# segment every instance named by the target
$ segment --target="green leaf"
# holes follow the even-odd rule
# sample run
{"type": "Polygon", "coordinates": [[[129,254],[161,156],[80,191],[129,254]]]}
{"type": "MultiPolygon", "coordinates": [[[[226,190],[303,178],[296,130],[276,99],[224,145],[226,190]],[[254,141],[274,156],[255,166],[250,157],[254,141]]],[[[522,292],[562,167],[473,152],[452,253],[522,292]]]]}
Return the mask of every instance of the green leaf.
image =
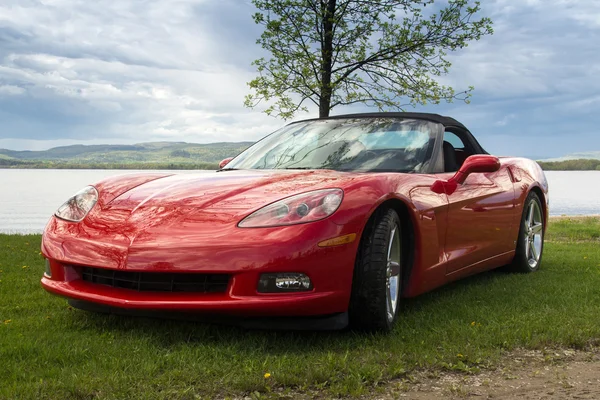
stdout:
{"type": "Polygon", "coordinates": [[[333,107],[362,103],[383,110],[399,110],[405,106],[459,100],[468,103],[473,87],[457,92],[451,87],[441,85],[436,78],[447,74],[451,67],[446,54],[463,49],[471,42],[493,33],[491,19],[479,16],[480,2],[467,0],[447,0],[435,13],[425,6],[434,4],[434,0],[252,0],[258,12],[253,15],[254,21],[265,28],[257,43],[272,56],[268,59],[261,58],[254,61],[259,76],[248,83],[251,91],[243,103],[250,108],[265,102],[265,113],[286,119],[291,118],[299,111],[307,111],[306,105],[312,103],[319,108],[321,117],[328,116],[333,107]]]}

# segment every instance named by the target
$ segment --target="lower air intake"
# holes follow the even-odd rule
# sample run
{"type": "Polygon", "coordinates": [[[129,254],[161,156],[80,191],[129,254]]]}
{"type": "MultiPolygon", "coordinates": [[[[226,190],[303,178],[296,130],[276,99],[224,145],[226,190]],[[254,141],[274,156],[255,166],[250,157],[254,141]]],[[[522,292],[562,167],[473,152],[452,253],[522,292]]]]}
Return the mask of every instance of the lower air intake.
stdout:
{"type": "Polygon", "coordinates": [[[114,288],[127,289],[143,292],[175,292],[198,293],[222,293],[226,291],[229,283],[230,276],[225,274],[180,273],[135,272],[85,267],[80,269],[82,280],[87,282],[109,286],[114,288]]]}

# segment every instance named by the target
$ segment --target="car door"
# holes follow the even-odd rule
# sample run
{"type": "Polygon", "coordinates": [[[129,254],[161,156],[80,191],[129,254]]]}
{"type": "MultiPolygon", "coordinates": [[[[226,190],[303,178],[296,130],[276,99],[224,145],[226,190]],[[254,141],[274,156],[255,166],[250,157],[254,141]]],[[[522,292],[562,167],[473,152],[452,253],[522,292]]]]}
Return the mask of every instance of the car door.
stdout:
{"type": "MultiPolygon", "coordinates": [[[[510,233],[514,222],[515,204],[515,198],[512,177],[506,165],[502,165],[498,171],[490,173],[476,173],[470,174],[464,183],[458,186],[454,192],[448,195],[447,229],[444,246],[447,264],[447,275],[475,265],[480,262],[513,250],[510,233]]],[[[449,142],[454,148],[457,155],[456,169],[460,168],[465,159],[469,156],[478,153],[479,146],[474,143],[469,143],[470,133],[458,129],[444,132],[444,141],[449,142]]],[[[445,171],[443,175],[445,180],[451,178],[455,171],[445,171]]]]}

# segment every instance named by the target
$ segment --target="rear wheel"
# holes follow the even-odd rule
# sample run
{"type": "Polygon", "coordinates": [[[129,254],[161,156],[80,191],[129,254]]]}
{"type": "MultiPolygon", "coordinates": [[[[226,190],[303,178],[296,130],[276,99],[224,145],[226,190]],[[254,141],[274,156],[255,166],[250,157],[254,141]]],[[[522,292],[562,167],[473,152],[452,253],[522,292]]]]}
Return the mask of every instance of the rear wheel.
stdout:
{"type": "Polygon", "coordinates": [[[544,232],[544,220],[541,202],[536,193],[531,192],[526,199],[521,220],[520,230],[516,250],[515,257],[511,266],[512,271],[527,273],[536,271],[539,267],[542,259],[544,232]]]}
{"type": "Polygon", "coordinates": [[[402,235],[401,224],[397,213],[392,208],[376,212],[363,234],[355,266],[350,308],[350,322],[355,327],[370,330],[380,330],[387,331],[391,330],[397,316],[401,290],[402,248],[402,235]]]}

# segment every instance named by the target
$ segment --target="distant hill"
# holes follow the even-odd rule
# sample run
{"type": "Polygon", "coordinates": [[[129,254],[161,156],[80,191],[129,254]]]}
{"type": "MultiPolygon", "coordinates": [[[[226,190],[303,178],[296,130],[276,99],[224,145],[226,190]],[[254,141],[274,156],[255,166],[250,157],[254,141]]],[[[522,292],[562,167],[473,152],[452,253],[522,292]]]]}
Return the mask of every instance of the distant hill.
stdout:
{"type": "Polygon", "coordinates": [[[548,159],[544,159],[538,160],[544,162],[557,162],[570,160],[593,159],[600,160],[600,151],[593,151],[589,152],[572,153],[562,157],[548,159]]]}
{"type": "Polygon", "coordinates": [[[59,168],[84,168],[88,167],[95,168],[200,168],[214,168],[222,159],[234,156],[250,146],[254,142],[225,142],[202,144],[179,142],[150,142],[131,145],[82,145],[62,146],[43,151],[17,151],[5,149],[0,149],[0,167],[59,168]]]}
{"type": "MultiPolygon", "coordinates": [[[[223,142],[203,144],[180,142],[148,142],[130,145],[77,145],[56,147],[45,151],[19,151],[0,149],[0,168],[70,168],[93,169],[216,169],[222,159],[235,156],[250,146],[254,142],[223,142]]],[[[544,170],[600,170],[600,151],[591,152],[570,154],[560,158],[538,161],[544,170]]]]}
{"type": "Polygon", "coordinates": [[[558,161],[553,161],[549,162],[543,161],[538,161],[539,165],[545,170],[570,171],[584,171],[595,170],[600,171],[600,159],[568,159],[570,160],[558,161]]]}
{"type": "Polygon", "coordinates": [[[537,161],[544,170],[577,170],[581,171],[586,170],[600,170],[600,151],[593,151],[589,152],[572,153],[565,156],[556,158],[539,160],[537,161]]]}

